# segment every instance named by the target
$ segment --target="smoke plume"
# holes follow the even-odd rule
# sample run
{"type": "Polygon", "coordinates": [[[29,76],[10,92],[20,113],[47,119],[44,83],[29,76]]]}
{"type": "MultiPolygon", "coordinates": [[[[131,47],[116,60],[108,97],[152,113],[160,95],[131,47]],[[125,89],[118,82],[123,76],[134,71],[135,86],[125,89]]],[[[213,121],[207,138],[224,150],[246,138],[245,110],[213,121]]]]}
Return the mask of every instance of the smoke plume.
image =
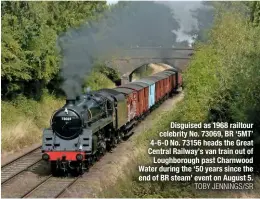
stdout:
{"type": "MultiPolygon", "coordinates": [[[[81,93],[81,87],[84,79],[97,61],[105,61],[115,57],[125,55],[130,57],[134,55],[134,50],[130,51],[123,50],[133,47],[155,47],[170,48],[179,44],[184,41],[189,41],[182,45],[192,44],[193,40],[193,35],[187,34],[192,30],[198,30],[198,22],[192,15],[191,10],[202,6],[200,3],[194,2],[120,2],[110,8],[104,15],[103,19],[98,21],[94,21],[84,24],[79,29],[71,29],[59,37],[59,44],[61,48],[63,57],[62,64],[62,77],[66,80],[62,86],[68,98],[73,98],[81,93]]],[[[164,56],[160,54],[156,56],[164,56]]]]}

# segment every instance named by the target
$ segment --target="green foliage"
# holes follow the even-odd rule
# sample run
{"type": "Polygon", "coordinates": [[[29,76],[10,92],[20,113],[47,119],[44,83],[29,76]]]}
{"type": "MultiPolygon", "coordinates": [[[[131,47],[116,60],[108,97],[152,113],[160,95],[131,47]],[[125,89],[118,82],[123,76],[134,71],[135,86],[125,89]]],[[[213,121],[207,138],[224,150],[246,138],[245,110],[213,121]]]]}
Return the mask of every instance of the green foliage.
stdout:
{"type": "Polygon", "coordinates": [[[91,19],[100,17],[99,13],[107,8],[106,2],[25,2],[21,1],[15,2],[6,1],[1,3],[2,29],[2,59],[2,71],[1,75],[2,81],[2,98],[8,97],[11,98],[16,97],[19,93],[28,96],[36,96],[42,93],[42,89],[46,87],[51,80],[57,78],[60,68],[60,57],[56,42],[57,38],[60,33],[64,32],[69,28],[77,27],[91,19]]]}
{"type": "Polygon", "coordinates": [[[135,71],[132,75],[132,81],[133,79],[137,80],[150,75],[152,74],[153,70],[149,65],[145,65],[141,67],[135,70],[135,71]]]}
{"type": "Polygon", "coordinates": [[[251,117],[248,113],[257,108],[257,104],[260,99],[259,94],[260,90],[258,90],[256,85],[259,80],[260,71],[258,66],[260,56],[259,51],[260,43],[259,28],[254,28],[252,24],[248,24],[246,16],[240,13],[243,8],[240,4],[232,4],[227,13],[221,6],[218,12],[214,27],[210,32],[209,44],[198,45],[194,56],[183,79],[187,82],[185,97],[187,104],[185,107],[184,116],[187,120],[198,119],[197,121],[209,120],[240,121],[249,122],[251,117]],[[208,114],[210,118],[206,118],[208,114]]]}
{"type": "Polygon", "coordinates": [[[250,19],[252,23],[256,26],[259,26],[260,22],[260,2],[258,1],[252,1],[250,2],[245,2],[245,3],[250,9],[251,10],[250,15],[250,19]]]}
{"type": "Polygon", "coordinates": [[[92,71],[90,75],[85,78],[84,85],[83,84],[84,89],[90,87],[91,90],[96,90],[104,88],[111,88],[115,87],[115,86],[114,82],[110,80],[107,76],[100,72],[98,72],[92,71]]]}
{"type": "Polygon", "coordinates": [[[103,64],[96,64],[89,75],[88,74],[84,80],[83,88],[85,91],[88,87],[92,90],[96,90],[104,88],[114,88],[115,86],[115,82],[119,81],[120,79],[120,77],[118,71],[111,68],[107,67],[103,64]]]}
{"type": "Polygon", "coordinates": [[[93,71],[102,73],[104,75],[112,81],[115,82],[119,80],[120,80],[120,76],[119,73],[120,75],[119,71],[105,66],[104,64],[98,64],[94,67],[93,71]]]}
{"type": "Polygon", "coordinates": [[[49,120],[53,111],[61,107],[64,103],[64,99],[58,99],[53,96],[49,94],[44,90],[41,100],[37,102],[37,101],[20,96],[11,102],[2,101],[1,116],[2,132],[1,130],[2,140],[2,151],[15,151],[26,146],[36,143],[40,143],[42,133],[42,129],[49,126],[49,120]]]}

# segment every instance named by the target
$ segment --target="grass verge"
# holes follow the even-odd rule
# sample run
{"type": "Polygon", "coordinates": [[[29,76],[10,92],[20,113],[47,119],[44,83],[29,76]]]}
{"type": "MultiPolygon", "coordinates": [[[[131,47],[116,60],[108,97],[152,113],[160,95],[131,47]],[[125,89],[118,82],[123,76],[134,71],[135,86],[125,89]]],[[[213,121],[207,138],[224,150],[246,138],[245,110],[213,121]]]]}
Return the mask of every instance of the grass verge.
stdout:
{"type": "Polygon", "coordinates": [[[24,147],[28,146],[41,141],[42,128],[49,126],[49,122],[52,112],[62,106],[65,100],[55,98],[55,97],[45,93],[42,98],[39,102],[27,98],[23,96],[18,97],[17,99],[11,102],[2,101],[2,116],[1,120],[2,124],[2,152],[14,152],[24,147]]]}

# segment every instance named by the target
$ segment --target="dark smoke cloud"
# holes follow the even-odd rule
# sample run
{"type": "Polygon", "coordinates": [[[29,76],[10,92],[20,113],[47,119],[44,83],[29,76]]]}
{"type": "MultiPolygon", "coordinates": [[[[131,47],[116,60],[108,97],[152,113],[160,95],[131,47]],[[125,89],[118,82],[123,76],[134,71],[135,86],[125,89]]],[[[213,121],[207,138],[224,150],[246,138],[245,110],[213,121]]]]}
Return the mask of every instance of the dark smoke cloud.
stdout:
{"type": "Polygon", "coordinates": [[[186,42],[187,42],[189,46],[192,46],[195,40],[202,36],[202,32],[210,28],[212,24],[213,20],[213,15],[214,11],[212,5],[211,7],[211,2],[201,1],[169,1],[167,2],[157,2],[167,6],[173,11],[175,18],[179,23],[180,27],[178,30],[173,30],[173,33],[176,34],[177,39],[177,43],[186,42]]]}
{"type": "MultiPolygon", "coordinates": [[[[191,42],[192,35],[185,34],[185,31],[191,30],[186,27],[197,28],[197,22],[192,20],[190,9],[181,12],[183,6],[187,4],[186,2],[179,2],[177,7],[174,7],[173,2],[120,2],[112,7],[111,11],[106,12],[102,20],[95,22],[90,22],[83,25],[77,29],[73,29],[60,36],[59,41],[63,58],[62,65],[62,76],[65,80],[62,87],[69,98],[75,97],[81,93],[81,86],[85,77],[91,70],[97,59],[104,61],[108,60],[114,57],[122,55],[131,57],[135,54],[134,50],[126,51],[122,49],[129,49],[132,47],[171,47],[184,40],[191,42]],[[187,37],[181,37],[184,33],[187,37]],[[190,18],[187,17],[187,13],[189,13],[190,18]]],[[[164,56],[160,54],[153,56],[164,56]]],[[[166,57],[169,55],[163,55],[166,57]]]]}
{"type": "Polygon", "coordinates": [[[75,99],[77,95],[79,95],[81,92],[81,81],[79,76],[76,76],[69,78],[63,83],[62,88],[65,92],[68,99],[75,99]]]}

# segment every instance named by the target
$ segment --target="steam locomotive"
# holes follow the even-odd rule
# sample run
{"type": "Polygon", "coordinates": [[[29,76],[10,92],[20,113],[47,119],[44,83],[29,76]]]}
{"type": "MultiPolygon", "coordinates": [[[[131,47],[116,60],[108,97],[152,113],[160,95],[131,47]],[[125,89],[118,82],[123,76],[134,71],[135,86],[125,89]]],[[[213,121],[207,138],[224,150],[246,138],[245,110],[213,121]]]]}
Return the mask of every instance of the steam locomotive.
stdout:
{"type": "Polygon", "coordinates": [[[122,85],[113,89],[103,89],[96,91],[91,91],[73,99],[67,99],[65,105],[54,113],[51,119],[51,123],[50,128],[44,129],[42,144],[42,159],[50,163],[51,167],[52,173],[56,174],[61,172],[66,173],[74,172],[81,174],[85,171],[107,151],[111,150],[124,139],[130,136],[133,132],[133,127],[141,120],[152,110],[164,100],[177,91],[182,85],[182,79],[181,74],[177,69],[173,68],[155,74],[131,83],[122,85]]]}

